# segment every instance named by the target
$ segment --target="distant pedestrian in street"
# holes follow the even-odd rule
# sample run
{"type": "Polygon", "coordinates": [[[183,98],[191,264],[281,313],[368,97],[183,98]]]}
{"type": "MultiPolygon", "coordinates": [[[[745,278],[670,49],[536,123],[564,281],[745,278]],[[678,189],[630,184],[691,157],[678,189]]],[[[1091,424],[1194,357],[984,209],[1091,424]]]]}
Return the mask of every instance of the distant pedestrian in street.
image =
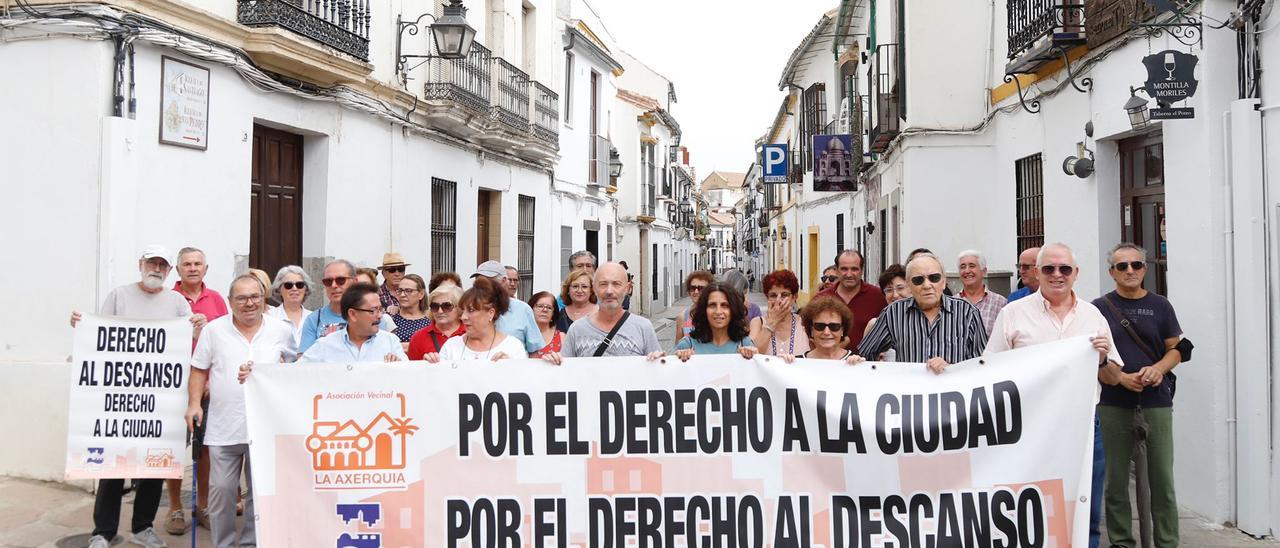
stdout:
{"type": "Polygon", "coordinates": [[[416,332],[411,338],[406,353],[410,360],[422,360],[428,353],[439,353],[445,342],[451,338],[459,336],[466,332],[466,328],[461,321],[461,309],[458,305],[464,291],[459,286],[452,283],[443,283],[438,287],[431,291],[427,300],[432,323],[416,332]]]}
{"type": "Polygon", "coordinates": [[[755,286],[755,275],[753,270],[749,270],[747,274],[748,281],[747,292],[753,291],[755,286]]]}
{"type": "MultiPolygon", "coordinates": [[[[503,290],[506,303],[496,320],[497,330],[515,338],[523,344],[526,354],[539,351],[546,345],[546,341],[542,338],[532,311],[528,304],[520,300],[511,298],[506,273],[506,267],[496,261],[487,261],[477,266],[476,270],[471,276],[473,283],[481,277],[488,278],[503,290]]],[[[465,307],[465,293],[463,303],[465,307]]],[[[472,327],[468,326],[468,332],[472,327]]]]}
{"type": "Polygon", "coordinates": [[[783,356],[784,361],[791,363],[797,358],[842,360],[851,365],[866,361],[862,357],[845,348],[847,334],[852,329],[854,318],[848,307],[835,298],[826,295],[815,297],[800,311],[804,330],[813,348],[794,356],[783,356]]]}
{"type": "Polygon", "coordinates": [[[296,345],[301,343],[302,330],[306,317],[313,312],[302,306],[311,293],[313,285],[310,277],[303,269],[295,265],[289,265],[283,267],[279,270],[271,287],[271,291],[281,304],[268,310],[267,315],[287,322],[291,325],[296,345]]]}
{"type": "Polygon", "coordinates": [[[963,288],[960,296],[977,308],[981,314],[985,328],[990,334],[999,311],[1007,304],[1007,298],[990,291],[985,284],[985,278],[988,272],[986,259],[980,251],[974,250],[961,251],[957,258],[959,275],[963,288]]]}
{"type": "Polygon", "coordinates": [[[1129,492],[1130,470],[1135,438],[1145,439],[1153,541],[1156,548],[1179,546],[1178,511],[1174,482],[1173,398],[1176,378],[1171,371],[1184,359],[1178,349],[1182,331],[1174,309],[1168,299],[1142,288],[1147,266],[1147,251],[1131,243],[1121,243],[1109,255],[1109,273],[1115,283],[1115,290],[1093,301],[1110,326],[1117,350],[1124,363],[1118,385],[1102,387],[1098,411],[1106,459],[1105,490],[1106,522],[1109,541],[1114,547],[1139,547],[1133,532],[1129,492]]]}
{"type": "Polygon", "coordinates": [[[839,279],[838,272],[836,265],[830,265],[824,269],[820,278],[820,284],[818,289],[818,293],[827,292],[836,284],[839,279]]]}
{"type": "MultiPolygon", "coordinates": [[[[266,287],[255,276],[244,274],[233,280],[228,292],[232,305],[232,314],[212,321],[205,328],[192,356],[186,422],[189,428],[205,427],[204,444],[211,464],[208,515],[213,545],[218,548],[256,545],[255,519],[246,519],[240,535],[236,536],[235,525],[242,470],[251,478],[244,392],[238,379],[241,368],[250,369],[254,363],[282,363],[296,359],[296,344],[289,324],[265,317],[262,308],[267,292],[266,287]],[[200,401],[208,388],[207,409],[200,401]]],[[[255,516],[252,482],[248,481],[248,491],[244,498],[247,516],[255,516]]]]}
{"type": "MultiPolygon", "coordinates": [[[[309,315],[303,325],[299,351],[304,353],[319,339],[345,327],[347,320],[342,311],[342,298],[348,287],[356,283],[357,269],[351,262],[338,258],[324,266],[321,282],[324,287],[328,304],[318,309],[309,315]]],[[[380,328],[389,332],[394,326],[389,316],[380,315],[380,328]]]]}
{"type": "Polygon", "coordinates": [[[704,270],[697,270],[687,275],[684,282],[686,292],[692,301],[689,307],[681,312],[675,338],[676,342],[690,334],[693,329],[692,312],[703,290],[716,280],[710,271],[704,270]]]}
{"type": "Polygon", "coordinates": [[[379,268],[383,278],[383,282],[379,287],[379,298],[387,314],[396,315],[399,311],[399,303],[396,292],[405,276],[407,267],[411,264],[406,263],[401,253],[389,252],[384,254],[381,266],[379,268]]]}
{"type": "Polygon", "coordinates": [[[519,287],[520,283],[518,269],[513,266],[508,265],[504,265],[506,276],[505,280],[509,298],[516,299],[518,298],[519,287]]]}
{"type": "Polygon", "coordinates": [[[628,286],[625,269],[616,263],[604,263],[594,274],[594,291],[597,297],[598,310],[580,321],[574,322],[563,338],[561,352],[550,352],[543,355],[543,359],[554,364],[562,364],[562,358],[613,356],[645,356],[650,359],[656,359],[664,355],[651,322],[647,319],[624,310],[621,305],[628,286]]]}
{"type": "Polygon", "coordinates": [[[380,361],[406,361],[407,357],[397,337],[381,327],[385,311],[381,305],[377,285],[365,283],[355,283],[344,289],[338,306],[345,323],[345,329],[335,332],[316,341],[300,358],[300,362],[333,363],[346,363],[380,361]]]}
{"type": "Polygon", "coordinates": [[[766,275],[761,282],[768,301],[768,309],[762,320],[751,324],[751,338],[754,346],[764,354],[776,356],[792,356],[802,354],[810,348],[810,342],[803,327],[801,317],[794,312],[795,296],[799,289],[798,281],[794,273],[788,270],[780,270],[766,275]]]}
{"type": "Polygon", "coordinates": [[[561,332],[567,332],[572,323],[595,312],[598,308],[597,299],[594,293],[592,275],[584,270],[576,270],[570,272],[562,284],[560,296],[560,300],[566,304],[557,316],[557,329],[561,332]]]}
{"type": "Polygon", "coordinates": [[[686,361],[695,354],[738,354],[745,358],[752,358],[757,352],[749,333],[746,315],[745,299],[736,287],[721,283],[713,283],[703,290],[692,313],[694,328],[690,334],[676,343],[674,350],[677,357],[682,361],[686,361]]]}
{"type": "MultiPolygon", "coordinates": [[[[446,340],[439,353],[428,353],[423,358],[428,362],[475,360],[492,361],[527,358],[526,345],[523,339],[502,331],[497,321],[512,310],[512,303],[518,302],[528,308],[526,303],[510,299],[504,277],[482,274],[475,277],[472,287],[464,292],[459,302],[462,321],[466,329],[465,334],[446,340]]],[[[502,268],[495,260],[481,264],[481,270],[488,268],[502,268]]],[[[540,341],[542,335],[535,333],[540,341]]]]}
{"type": "Polygon", "coordinates": [[[1040,251],[1040,247],[1031,247],[1021,252],[1018,258],[1017,267],[1023,287],[1012,292],[1007,298],[1007,302],[1011,303],[1036,292],[1039,288],[1039,273],[1036,266],[1036,261],[1040,251]]]}
{"type": "Polygon", "coordinates": [[[835,261],[840,279],[834,287],[819,294],[835,297],[845,304],[854,315],[853,329],[848,335],[849,341],[847,349],[857,352],[868,322],[879,315],[886,305],[884,295],[880,290],[865,283],[863,279],[864,258],[858,250],[849,249],[839,252],[835,261]]]}
{"type": "Polygon", "coordinates": [[[542,335],[549,343],[543,349],[530,355],[531,358],[540,358],[549,353],[561,351],[564,333],[557,327],[563,312],[556,307],[556,297],[551,292],[543,291],[534,295],[528,302],[532,309],[542,335]]]}
{"type": "Polygon", "coordinates": [[[403,347],[407,350],[409,343],[416,332],[428,326],[431,322],[426,305],[427,301],[427,294],[426,283],[418,274],[408,274],[403,276],[396,288],[396,296],[399,303],[398,312],[392,315],[396,327],[394,332],[401,342],[403,347]]]}
{"type": "Polygon", "coordinates": [[[988,337],[979,311],[965,300],[944,295],[942,291],[946,281],[941,261],[931,253],[919,253],[907,265],[907,278],[911,285],[912,297],[898,300],[883,310],[870,331],[860,343],[858,354],[862,356],[876,356],[890,349],[894,349],[896,362],[923,362],[934,374],[942,373],[947,366],[980,356],[984,350],[988,337]]]}
{"type": "MultiPolygon", "coordinates": [[[[206,323],[203,314],[192,314],[190,304],[178,292],[165,289],[165,280],[172,269],[169,251],[161,246],[153,245],[145,248],[138,262],[140,281],[116,287],[107,295],[97,312],[102,315],[144,319],[190,318],[193,328],[193,343],[206,323]]],[[[153,527],[164,483],[162,479],[135,479],[134,484],[134,503],[131,527],[132,543],[148,548],[164,548],[167,544],[159,538],[153,527]]],[[[88,548],[108,548],[118,533],[125,479],[99,479],[93,513],[94,527],[88,548]]],[[[77,311],[72,311],[70,324],[75,327],[83,316],[77,311]]]]}
{"type": "MultiPolygon", "coordinates": [[[[1039,290],[1018,301],[1009,303],[998,316],[984,353],[989,354],[1079,336],[1090,336],[1099,358],[1097,379],[1104,385],[1115,385],[1121,381],[1124,362],[1113,345],[1111,329],[1106,319],[1094,305],[1079,299],[1074,290],[1074,284],[1080,274],[1073,251],[1065,244],[1053,243],[1040,248],[1035,263],[1039,276],[1039,290]]],[[[1103,441],[1098,421],[1095,414],[1089,547],[1097,548],[1100,538],[1099,526],[1102,514],[1102,498],[1104,467],[1103,441]]]]}

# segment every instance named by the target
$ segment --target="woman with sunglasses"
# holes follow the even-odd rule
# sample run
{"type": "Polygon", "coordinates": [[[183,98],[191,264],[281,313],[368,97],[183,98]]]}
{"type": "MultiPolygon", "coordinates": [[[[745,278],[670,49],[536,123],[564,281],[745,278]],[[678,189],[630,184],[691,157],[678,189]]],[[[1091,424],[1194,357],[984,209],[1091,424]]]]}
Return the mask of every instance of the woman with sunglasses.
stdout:
{"type": "Polygon", "coordinates": [[[456,285],[445,283],[431,291],[427,298],[428,306],[432,321],[429,325],[417,331],[411,338],[406,352],[410,360],[422,360],[428,353],[438,353],[448,339],[465,334],[466,328],[461,322],[461,310],[457,305],[464,292],[456,285]]]}
{"type": "Polygon", "coordinates": [[[792,356],[785,355],[781,356],[785,362],[792,363],[796,358],[842,360],[851,365],[866,361],[862,357],[847,349],[848,334],[853,325],[854,319],[853,314],[846,305],[838,299],[828,296],[819,296],[812,300],[800,313],[803,329],[813,347],[802,353],[792,356]]]}
{"type": "Polygon", "coordinates": [[[689,308],[681,313],[679,327],[675,337],[677,343],[691,333],[694,328],[692,313],[696,306],[702,292],[706,287],[714,282],[714,276],[710,271],[698,270],[687,275],[684,283],[686,291],[692,302],[689,308]]]}
{"type": "Polygon", "coordinates": [[[279,270],[271,287],[271,292],[282,305],[269,308],[267,312],[268,316],[288,322],[292,328],[295,344],[300,344],[304,319],[313,312],[302,305],[311,292],[311,281],[308,274],[300,267],[295,265],[289,265],[283,267],[279,270]]]}
{"type": "Polygon", "coordinates": [[[391,315],[397,327],[394,332],[398,337],[406,351],[413,335],[431,323],[425,304],[426,294],[426,281],[416,274],[408,274],[402,278],[395,289],[395,296],[398,303],[397,311],[391,315]]]}
{"type": "Polygon", "coordinates": [[[533,358],[541,358],[548,353],[561,351],[562,337],[563,333],[557,327],[563,315],[556,305],[556,296],[546,290],[532,296],[528,301],[543,339],[549,343],[543,348],[529,356],[533,358]]]}
{"type": "Polygon", "coordinates": [[[793,311],[794,298],[799,289],[798,281],[794,273],[785,269],[772,272],[763,278],[762,285],[768,300],[768,310],[759,322],[751,321],[751,338],[754,344],[762,353],[775,356],[791,356],[802,354],[810,348],[810,342],[805,331],[801,327],[801,317],[793,311]]]}
{"type": "MultiPolygon", "coordinates": [[[[576,270],[569,273],[562,285],[560,299],[565,305],[564,309],[557,319],[556,327],[559,332],[567,332],[572,323],[597,311],[597,299],[592,288],[593,282],[592,274],[585,270],[576,270]]],[[[549,340],[544,334],[544,340],[549,340]]]]}
{"type": "Polygon", "coordinates": [[[745,300],[741,293],[733,287],[725,284],[712,283],[702,290],[691,314],[694,327],[687,337],[680,339],[675,346],[676,357],[685,362],[694,354],[730,354],[737,353],[746,358],[751,358],[758,352],[749,335],[745,300]]]}
{"type": "Polygon", "coordinates": [[[437,363],[443,360],[458,361],[471,360],[495,361],[511,358],[527,358],[528,356],[522,341],[497,331],[495,321],[509,309],[510,303],[506,287],[485,276],[479,276],[474,279],[472,288],[464,292],[459,302],[462,323],[466,328],[466,333],[445,342],[438,353],[428,353],[423,357],[427,362],[437,363]]]}

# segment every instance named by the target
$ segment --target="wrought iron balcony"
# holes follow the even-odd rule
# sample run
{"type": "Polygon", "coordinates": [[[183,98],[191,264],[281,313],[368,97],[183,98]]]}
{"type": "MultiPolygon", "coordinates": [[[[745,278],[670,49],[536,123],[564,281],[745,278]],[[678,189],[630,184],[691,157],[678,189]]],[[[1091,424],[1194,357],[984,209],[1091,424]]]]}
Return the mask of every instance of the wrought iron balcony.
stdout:
{"type": "Polygon", "coordinates": [[[1006,72],[1025,72],[1033,69],[1049,59],[1059,57],[1052,51],[1060,46],[1067,47],[1086,42],[1084,0],[1007,0],[1008,56],[1010,64],[1006,72]]]}
{"type": "Polygon", "coordinates": [[[238,0],[237,19],[240,24],[251,27],[280,27],[362,60],[369,61],[369,30],[371,17],[370,0],[238,0]]]}
{"type": "Polygon", "coordinates": [[[442,100],[451,101],[463,108],[478,114],[489,114],[491,97],[491,80],[490,69],[492,56],[489,50],[477,42],[473,42],[471,51],[465,58],[453,60],[433,57],[428,60],[428,80],[425,86],[425,97],[430,100],[442,100]]]}
{"type": "Polygon", "coordinates": [[[905,82],[903,78],[902,61],[898,44],[882,44],[877,47],[872,58],[868,64],[868,76],[870,100],[867,111],[867,124],[871,152],[883,153],[892,141],[900,132],[901,122],[905,113],[905,82]]]}
{"type": "Polygon", "coordinates": [[[595,185],[608,186],[610,178],[609,175],[609,154],[611,147],[610,141],[602,135],[592,135],[590,142],[589,169],[589,174],[588,182],[595,185]]]}
{"type": "Polygon", "coordinates": [[[559,121],[558,102],[558,95],[553,91],[542,84],[534,82],[534,114],[532,130],[533,136],[537,139],[558,146],[558,125],[559,121]]]}
{"type": "Polygon", "coordinates": [[[530,131],[530,80],[527,74],[504,59],[497,57],[491,57],[491,70],[493,77],[495,90],[491,112],[491,118],[512,130],[522,134],[530,131]]]}

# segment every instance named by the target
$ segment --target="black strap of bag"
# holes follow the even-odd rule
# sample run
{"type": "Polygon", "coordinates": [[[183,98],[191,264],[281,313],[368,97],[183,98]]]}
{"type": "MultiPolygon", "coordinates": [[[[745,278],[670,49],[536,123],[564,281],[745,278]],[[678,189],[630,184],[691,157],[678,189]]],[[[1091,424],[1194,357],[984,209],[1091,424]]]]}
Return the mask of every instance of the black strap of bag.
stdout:
{"type": "Polygon", "coordinates": [[[429,335],[435,348],[435,352],[439,352],[441,348],[441,344],[435,331],[428,331],[428,335],[429,335]]]}
{"type": "Polygon", "coordinates": [[[1153,364],[1160,360],[1161,356],[1156,355],[1152,348],[1143,340],[1135,330],[1127,315],[1122,312],[1111,300],[1108,296],[1104,296],[1102,300],[1106,303],[1107,306],[1131,338],[1147,356],[1151,359],[1153,364]]]}
{"type": "Polygon", "coordinates": [[[630,315],[629,311],[624,313],[596,349],[593,355],[595,357],[602,357],[611,344],[613,337],[617,334],[621,327],[628,319],[630,315]]]}

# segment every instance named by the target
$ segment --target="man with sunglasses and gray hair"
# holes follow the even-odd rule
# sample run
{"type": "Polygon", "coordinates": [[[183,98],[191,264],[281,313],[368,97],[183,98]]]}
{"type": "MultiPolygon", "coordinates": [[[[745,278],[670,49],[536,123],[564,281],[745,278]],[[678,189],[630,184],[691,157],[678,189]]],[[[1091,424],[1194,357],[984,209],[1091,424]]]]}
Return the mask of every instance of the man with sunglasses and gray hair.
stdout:
{"type": "MultiPolygon", "coordinates": [[[[1064,243],[1052,243],[1041,247],[1036,259],[1038,290],[1017,301],[1012,301],[1000,311],[984,353],[991,354],[1013,349],[1080,336],[1089,336],[1098,355],[1098,380],[1105,385],[1114,385],[1121,382],[1124,361],[1113,346],[1110,325],[1096,306],[1078,298],[1074,291],[1074,284],[1080,273],[1073,251],[1064,243]]],[[[1094,452],[1089,548],[1096,548],[1099,544],[1104,461],[1103,445],[1098,421],[1095,415],[1094,452]]]]}
{"type": "Polygon", "coordinates": [[[1154,546],[1179,546],[1178,511],[1174,487],[1172,407],[1175,377],[1171,371],[1184,359],[1179,349],[1182,332],[1174,309],[1166,298],[1144,289],[1143,282],[1147,272],[1147,251],[1131,243],[1120,243],[1108,255],[1109,273],[1117,289],[1092,302],[1107,320],[1116,339],[1115,345],[1124,362],[1118,385],[1102,387],[1098,412],[1106,458],[1105,502],[1108,537],[1112,545],[1125,548],[1138,546],[1133,530],[1129,494],[1130,460],[1141,459],[1147,470],[1154,546]],[[1145,454],[1134,454],[1134,440],[1145,437],[1145,454]]]}
{"type": "Polygon", "coordinates": [[[933,253],[923,252],[915,255],[905,267],[912,297],[895,301],[884,309],[858,347],[858,355],[873,358],[890,349],[895,350],[896,360],[902,362],[922,362],[937,375],[949,365],[980,356],[987,343],[987,333],[979,310],[966,300],[944,294],[945,278],[941,261],[933,253]]]}
{"type": "MultiPolygon", "coordinates": [[[[341,311],[342,297],[348,287],[355,283],[356,267],[349,260],[337,259],[326,264],[323,270],[322,284],[329,304],[311,313],[304,322],[298,352],[303,353],[311,347],[318,339],[344,328],[347,322],[341,311]]],[[[394,325],[387,314],[383,314],[379,321],[380,329],[388,331],[394,329],[394,325]]]]}

